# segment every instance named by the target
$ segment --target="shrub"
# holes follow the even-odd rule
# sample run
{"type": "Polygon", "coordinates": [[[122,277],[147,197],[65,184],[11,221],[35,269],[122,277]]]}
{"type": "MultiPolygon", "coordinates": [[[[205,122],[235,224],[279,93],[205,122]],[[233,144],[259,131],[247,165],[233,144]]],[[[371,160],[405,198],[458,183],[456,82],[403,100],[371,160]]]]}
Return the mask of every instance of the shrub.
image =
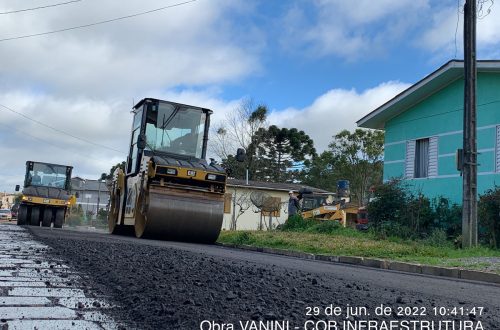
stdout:
{"type": "Polygon", "coordinates": [[[97,219],[104,221],[107,221],[108,211],[105,211],[107,210],[101,208],[97,213],[97,219]]]}
{"type": "Polygon", "coordinates": [[[451,204],[448,199],[441,197],[431,200],[421,193],[414,194],[401,180],[396,179],[380,185],[375,190],[375,199],[368,204],[368,210],[369,220],[376,235],[381,238],[393,236],[399,237],[405,239],[425,239],[431,237],[438,239],[436,230],[440,230],[439,237],[453,238],[459,236],[461,229],[461,208],[455,204],[451,204]]]}
{"type": "Polygon", "coordinates": [[[369,215],[369,220],[372,226],[377,231],[383,223],[392,222],[401,218],[400,214],[403,209],[406,208],[406,198],[407,200],[406,191],[401,186],[399,180],[392,180],[384,184],[378,185],[375,190],[374,200],[368,204],[367,210],[369,215]]]}
{"type": "Polygon", "coordinates": [[[302,218],[302,216],[298,214],[297,214],[288,218],[284,224],[283,225],[281,230],[286,231],[303,231],[312,226],[318,223],[319,222],[311,219],[306,219],[302,218]]]}
{"type": "Polygon", "coordinates": [[[447,243],[448,236],[445,230],[440,228],[438,228],[433,230],[431,234],[425,239],[425,243],[432,246],[437,246],[437,247],[446,245],[447,243]]]}
{"type": "Polygon", "coordinates": [[[82,221],[82,217],[80,215],[76,214],[70,214],[66,220],[66,224],[69,226],[77,226],[81,225],[82,221]]]}
{"type": "Polygon", "coordinates": [[[107,227],[108,224],[107,219],[108,211],[105,211],[107,210],[101,208],[97,213],[95,222],[94,223],[95,226],[98,227],[107,227]]]}
{"type": "Polygon", "coordinates": [[[439,197],[433,200],[433,207],[435,214],[433,228],[439,228],[444,230],[448,238],[456,238],[461,235],[462,211],[462,207],[454,203],[450,205],[450,201],[443,197],[439,197]]]}
{"type": "Polygon", "coordinates": [[[495,185],[495,188],[487,190],[484,194],[480,196],[478,207],[478,212],[480,227],[480,237],[481,241],[495,248],[500,248],[500,187],[495,185]]]}

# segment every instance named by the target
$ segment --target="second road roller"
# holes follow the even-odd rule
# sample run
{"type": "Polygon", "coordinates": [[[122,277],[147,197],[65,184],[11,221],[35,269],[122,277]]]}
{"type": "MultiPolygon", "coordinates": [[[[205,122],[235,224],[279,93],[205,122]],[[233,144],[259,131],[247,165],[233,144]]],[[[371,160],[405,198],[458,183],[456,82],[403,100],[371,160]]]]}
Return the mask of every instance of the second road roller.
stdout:
{"type": "MultiPolygon", "coordinates": [[[[112,234],[134,233],[138,237],[206,243],[216,242],[222,226],[224,207],[224,196],[226,188],[226,172],[222,167],[214,163],[207,163],[206,156],[211,110],[204,108],[150,98],[142,100],[133,107],[133,121],[128,155],[125,170],[117,169],[114,173],[110,189],[110,205],[108,219],[109,229],[112,234]]],[[[238,149],[238,158],[243,159],[242,151],[238,149]]]]}

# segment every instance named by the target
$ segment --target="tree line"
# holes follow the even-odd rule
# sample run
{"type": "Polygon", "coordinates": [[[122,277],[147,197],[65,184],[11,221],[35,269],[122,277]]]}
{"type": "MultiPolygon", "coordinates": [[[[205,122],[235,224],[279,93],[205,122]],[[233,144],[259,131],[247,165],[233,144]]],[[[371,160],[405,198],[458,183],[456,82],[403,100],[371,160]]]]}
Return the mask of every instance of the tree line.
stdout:
{"type": "Polygon", "coordinates": [[[227,169],[230,177],[238,179],[245,179],[247,170],[249,179],[257,181],[300,183],[335,192],[337,180],[350,180],[353,200],[365,205],[371,187],[382,182],[384,132],[380,131],[357,129],[353,131],[344,130],[332,136],[328,149],[318,154],[314,146],[314,141],[303,131],[296,128],[281,128],[274,125],[269,125],[267,121],[268,109],[265,105],[254,106],[251,101],[247,100],[241,103],[239,107],[227,115],[225,119],[216,127],[212,131],[211,145],[212,153],[219,157],[223,167],[227,169]],[[246,161],[242,163],[237,162],[234,154],[237,148],[243,148],[247,153],[246,161]]]}

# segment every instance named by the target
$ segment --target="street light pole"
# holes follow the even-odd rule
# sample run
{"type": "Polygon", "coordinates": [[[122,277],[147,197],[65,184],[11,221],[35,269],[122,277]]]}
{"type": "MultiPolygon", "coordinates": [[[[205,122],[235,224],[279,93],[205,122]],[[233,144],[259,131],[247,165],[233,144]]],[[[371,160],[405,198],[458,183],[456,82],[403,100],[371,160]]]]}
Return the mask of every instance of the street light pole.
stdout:
{"type": "Polygon", "coordinates": [[[100,191],[101,179],[99,179],[98,182],[98,194],[97,199],[96,216],[96,220],[97,220],[99,212],[100,204],[100,191]]]}
{"type": "MultiPolygon", "coordinates": [[[[85,201],[86,193],[85,195],[86,189],[86,181],[84,178],[83,183],[83,192],[82,201],[85,201]]],[[[84,211],[84,217],[86,223],[87,221],[87,213],[88,212],[84,211]]],[[[88,210],[88,206],[87,204],[87,208],[88,210]]],[[[82,210],[83,212],[83,208],[82,206],[82,210]]]]}

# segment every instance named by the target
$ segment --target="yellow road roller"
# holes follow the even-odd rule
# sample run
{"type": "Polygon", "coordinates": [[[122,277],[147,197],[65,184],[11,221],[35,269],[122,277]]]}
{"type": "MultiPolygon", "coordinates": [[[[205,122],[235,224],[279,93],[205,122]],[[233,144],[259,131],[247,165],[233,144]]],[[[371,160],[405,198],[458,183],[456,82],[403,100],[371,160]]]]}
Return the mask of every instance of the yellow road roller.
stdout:
{"type": "Polygon", "coordinates": [[[133,107],[133,121],[128,155],[125,170],[119,169],[115,170],[110,187],[110,200],[108,218],[109,231],[113,234],[135,233],[135,236],[158,239],[210,243],[215,242],[221,230],[224,208],[224,195],[226,187],[226,174],[224,169],[215,163],[207,163],[206,156],[211,110],[199,107],[150,98],[142,100],[133,107]]]}
{"type": "MultiPolygon", "coordinates": [[[[25,178],[20,205],[18,211],[18,217],[17,221],[18,225],[27,225],[49,227],[53,224],[54,228],[62,228],[68,209],[76,203],[76,196],[71,194],[71,179],[72,167],[64,165],[31,161],[27,161],[25,178]]],[[[16,191],[20,190],[19,185],[16,185],[16,191]]]]}

